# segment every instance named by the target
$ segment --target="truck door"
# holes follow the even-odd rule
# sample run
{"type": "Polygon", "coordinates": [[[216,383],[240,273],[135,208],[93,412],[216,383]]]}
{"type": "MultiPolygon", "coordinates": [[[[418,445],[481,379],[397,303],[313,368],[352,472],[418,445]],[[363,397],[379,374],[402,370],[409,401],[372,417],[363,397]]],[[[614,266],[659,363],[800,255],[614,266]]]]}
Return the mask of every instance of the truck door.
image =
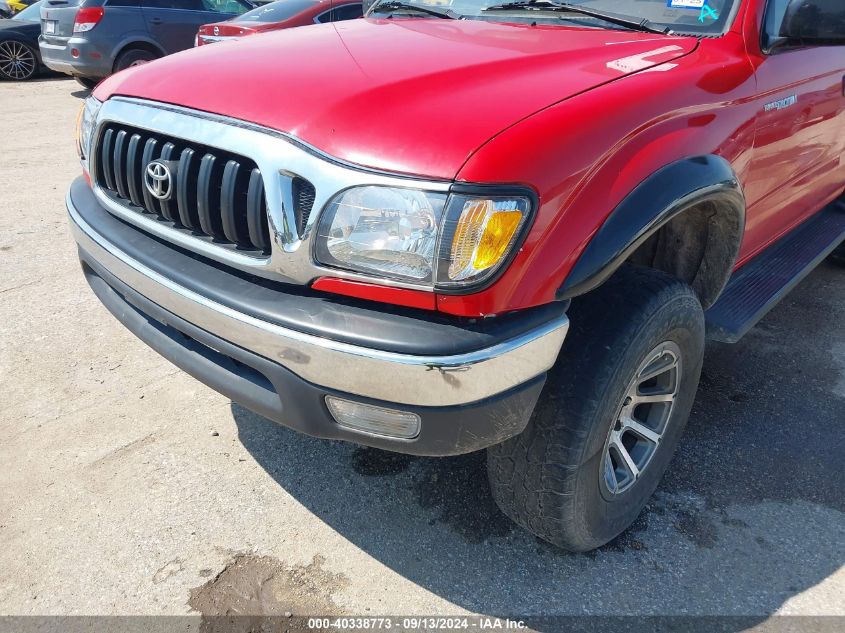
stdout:
{"type": "Polygon", "coordinates": [[[767,0],[759,57],[752,54],[752,62],[756,64],[758,113],[753,157],[745,187],[748,210],[746,241],[743,251],[756,251],[819,209],[842,190],[845,178],[841,156],[845,148],[845,97],[842,92],[845,73],[845,46],[805,47],[778,47],[777,43],[788,0],[767,0]]]}

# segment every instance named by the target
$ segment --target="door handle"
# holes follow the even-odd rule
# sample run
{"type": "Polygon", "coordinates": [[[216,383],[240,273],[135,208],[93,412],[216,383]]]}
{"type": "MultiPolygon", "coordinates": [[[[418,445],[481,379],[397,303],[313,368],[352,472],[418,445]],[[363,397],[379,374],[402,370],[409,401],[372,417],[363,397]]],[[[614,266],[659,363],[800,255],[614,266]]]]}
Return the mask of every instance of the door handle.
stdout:
{"type": "Polygon", "coordinates": [[[154,25],[161,25],[163,22],[164,21],[160,18],[153,18],[149,21],[154,25]]]}

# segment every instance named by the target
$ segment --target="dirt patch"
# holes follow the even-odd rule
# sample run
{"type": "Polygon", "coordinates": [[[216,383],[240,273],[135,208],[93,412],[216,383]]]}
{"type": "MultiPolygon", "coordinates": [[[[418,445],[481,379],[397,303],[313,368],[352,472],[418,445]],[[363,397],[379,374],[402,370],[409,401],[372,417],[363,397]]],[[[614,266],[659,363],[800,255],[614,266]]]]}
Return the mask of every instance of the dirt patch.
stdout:
{"type": "Polygon", "coordinates": [[[272,556],[237,555],[216,577],[199,587],[191,590],[188,605],[202,615],[201,633],[215,633],[219,631],[283,631],[288,617],[307,615],[341,615],[344,611],[333,601],[332,594],[346,586],[349,580],[344,576],[323,570],[325,559],[317,554],[309,565],[288,567],[272,556]]]}
{"type": "Polygon", "coordinates": [[[703,513],[684,509],[679,510],[677,519],[673,525],[678,532],[696,545],[701,548],[712,549],[718,541],[718,534],[715,524],[707,517],[703,513]]]}
{"type": "Polygon", "coordinates": [[[183,562],[180,558],[176,558],[170,561],[169,561],[157,570],[152,579],[153,584],[159,584],[168,580],[168,579],[184,570],[183,562]]]}

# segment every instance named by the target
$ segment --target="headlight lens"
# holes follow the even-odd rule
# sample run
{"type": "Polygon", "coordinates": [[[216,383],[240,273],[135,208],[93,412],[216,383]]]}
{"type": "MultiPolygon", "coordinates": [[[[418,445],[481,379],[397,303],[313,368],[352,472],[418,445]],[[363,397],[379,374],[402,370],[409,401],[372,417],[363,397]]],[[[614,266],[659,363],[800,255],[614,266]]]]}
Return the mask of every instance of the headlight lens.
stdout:
{"type": "Polygon", "coordinates": [[[418,190],[375,186],[366,186],[349,189],[340,193],[329,203],[320,221],[316,250],[317,259],[322,263],[376,275],[422,283],[431,283],[434,278],[434,269],[438,228],[446,200],[445,194],[423,192],[418,190]]]}
{"type": "Polygon", "coordinates": [[[361,186],[341,192],[328,204],[321,217],[316,237],[315,256],[320,263],[353,271],[406,281],[428,287],[460,289],[486,280],[500,268],[523,232],[532,210],[531,198],[527,195],[483,196],[427,192],[419,190],[377,186],[361,186]]]}
{"type": "Polygon", "coordinates": [[[86,158],[90,152],[90,144],[96,122],[96,118],[102,103],[90,95],[84,102],[80,110],[77,120],[76,141],[77,139],[77,150],[80,158],[86,158]]]}

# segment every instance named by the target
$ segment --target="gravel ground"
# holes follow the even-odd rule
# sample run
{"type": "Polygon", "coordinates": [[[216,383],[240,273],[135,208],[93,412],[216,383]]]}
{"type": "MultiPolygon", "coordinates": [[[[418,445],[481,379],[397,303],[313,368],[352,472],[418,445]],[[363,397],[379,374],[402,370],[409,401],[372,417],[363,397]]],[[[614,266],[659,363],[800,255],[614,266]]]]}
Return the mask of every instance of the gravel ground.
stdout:
{"type": "Polygon", "coordinates": [[[6,183],[0,203],[0,465],[0,614],[208,614],[226,604],[238,612],[373,614],[737,614],[762,622],[774,614],[845,614],[845,493],[842,482],[845,448],[845,270],[824,263],[737,346],[710,345],[700,393],[680,452],[654,500],[628,534],[590,555],[571,555],[552,549],[511,524],[495,507],[486,488],[482,454],[441,460],[396,456],[298,435],[253,415],[179,371],[139,342],[102,308],[83,280],[65,218],[64,193],[77,172],[72,127],[83,92],[72,80],[54,79],[24,84],[0,84],[0,181],[6,183]]]}

